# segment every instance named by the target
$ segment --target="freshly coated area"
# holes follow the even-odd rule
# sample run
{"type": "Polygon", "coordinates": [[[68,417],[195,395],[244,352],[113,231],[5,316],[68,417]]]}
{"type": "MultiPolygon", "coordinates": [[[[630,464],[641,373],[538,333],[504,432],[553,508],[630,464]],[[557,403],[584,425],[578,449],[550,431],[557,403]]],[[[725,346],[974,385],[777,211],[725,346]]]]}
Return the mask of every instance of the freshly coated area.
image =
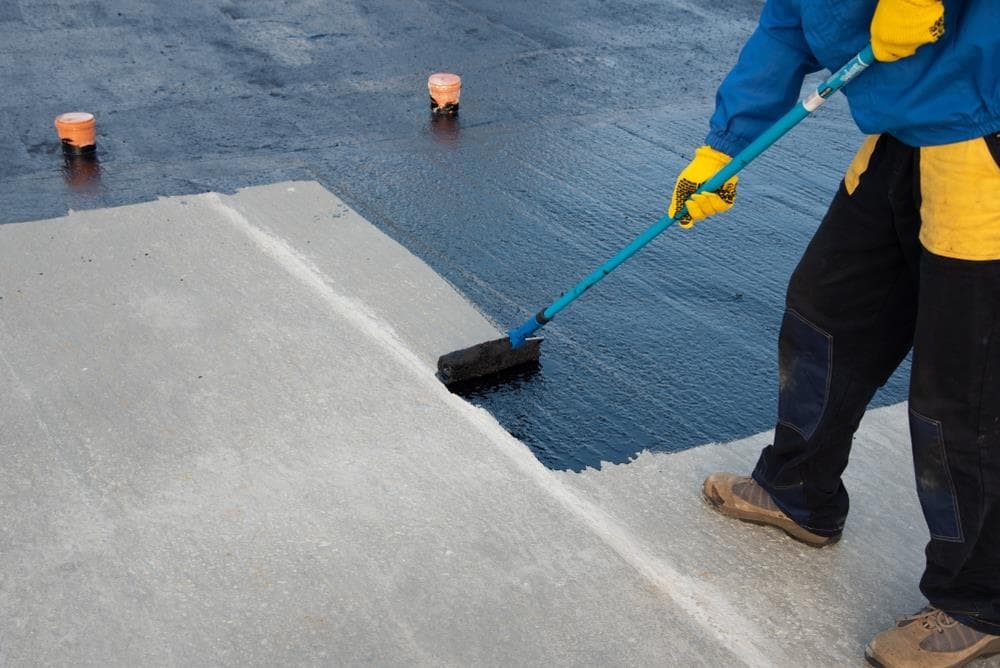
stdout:
{"type": "MultiPolygon", "coordinates": [[[[497,324],[515,325],[549,302],[664,213],[674,177],[704,138],[716,87],[755,24],[762,2],[730,0],[644,2],[613,0],[549,3],[466,0],[386,2],[306,0],[187,3],[88,2],[7,0],[0,4],[0,68],[8,93],[0,103],[0,122],[9,134],[0,174],[0,223],[31,221],[91,209],[292,179],[316,180],[432,267],[497,324]],[[99,163],[65,163],[51,122],[58,113],[92,111],[97,119],[99,163]],[[460,116],[434,120],[429,115],[427,76],[440,70],[458,73],[463,79],[460,116]]],[[[549,468],[578,470],[629,461],[641,452],[671,451],[758,433],[774,424],[776,383],[775,342],[786,280],[861,140],[840,100],[835,100],[745,172],[735,211],[687,232],[672,230],[546,327],[541,371],[471,392],[469,398],[487,408],[549,468]]],[[[446,346],[449,334],[428,315],[427,325],[441,335],[437,354],[478,342],[473,339],[446,346]]],[[[881,404],[905,397],[905,376],[898,377],[879,398],[881,404]]]]}
{"type": "Polygon", "coordinates": [[[578,473],[550,470],[488,414],[449,392],[435,377],[437,345],[497,336],[497,330],[431,269],[314,182],[286,182],[227,195],[211,193],[0,227],[0,385],[6,390],[0,416],[0,660],[2,664],[203,665],[860,665],[863,644],[896,615],[922,605],[916,590],[923,531],[905,444],[906,407],[898,405],[869,414],[856,441],[854,465],[846,478],[856,509],[840,544],[817,552],[775,531],[738,524],[711,511],[699,498],[700,479],[715,469],[746,471],[770,434],[673,453],[645,453],[631,463],[578,473]]]}

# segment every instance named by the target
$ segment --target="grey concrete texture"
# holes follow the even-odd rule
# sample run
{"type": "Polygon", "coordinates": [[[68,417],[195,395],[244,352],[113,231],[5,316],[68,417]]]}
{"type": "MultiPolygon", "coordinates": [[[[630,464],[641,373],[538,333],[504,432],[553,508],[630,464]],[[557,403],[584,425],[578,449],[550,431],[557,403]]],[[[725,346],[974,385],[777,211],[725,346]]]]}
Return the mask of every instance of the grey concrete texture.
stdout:
{"type": "Polygon", "coordinates": [[[493,335],[490,325],[429,269],[313,184],[288,183],[227,197],[209,194],[0,228],[0,375],[5,398],[0,414],[0,662],[7,664],[441,664],[656,663],[668,657],[730,664],[737,659],[726,646],[705,642],[696,623],[587,525],[569,500],[557,501],[559,483],[487,414],[448,392],[433,376],[428,337],[493,335]],[[427,294],[450,312],[428,320],[427,294]],[[441,321],[453,324],[453,334],[441,334],[441,321]]]}
{"type": "MultiPolygon", "coordinates": [[[[747,474],[754,468],[759,450],[771,442],[772,431],[727,444],[714,444],[676,454],[644,453],[631,463],[564,477],[567,483],[619,520],[659,558],[723,591],[732,605],[746,616],[743,622],[768,635],[775,648],[775,664],[836,666],[857,663],[858,649],[900,617],[927,605],[918,590],[927,533],[915,490],[907,431],[907,409],[905,403],[870,411],[863,420],[852,450],[852,461],[843,479],[851,495],[852,513],[840,543],[820,550],[797,543],[779,530],[741,523],[713,512],[696,493],[705,477],[718,470],[747,474]]],[[[999,659],[981,665],[1000,665],[999,659]]]]}
{"type": "Polygon", "coordinates": [[[847,480],[856,507],[842,543],[817,552],[771,530],[745,526],[712,513],[699,499],[701,477],[717,469],[746,471],[769,434],[677,454],[646,453],[630,464],[579,473],[549,471],[490,415],[446,391],[432,373],[438,346],[497,334],[493,326],[430,269],[315,183],[289,182],[222,195],[188,196],[0,228],[0,459],[0,663],[7,665],[738,665],[860,665],[863,645],[894,618],[922,605],[916,590],[923,535],[905,444],[905,411],[901,405],[867,415],[847,480]]]}

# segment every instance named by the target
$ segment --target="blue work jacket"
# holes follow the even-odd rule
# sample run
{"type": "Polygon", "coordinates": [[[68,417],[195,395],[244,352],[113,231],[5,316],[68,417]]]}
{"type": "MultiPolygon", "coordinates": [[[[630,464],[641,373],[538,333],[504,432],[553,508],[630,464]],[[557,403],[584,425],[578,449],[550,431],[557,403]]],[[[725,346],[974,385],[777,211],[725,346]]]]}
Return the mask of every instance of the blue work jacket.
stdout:
{"type": "MultiPolygon", "coordinates": [[[[855,121],[864,134],[889,133],[906,144],[916,147],[954,143],[1000,131],[1000,0],[945,0],[945,34],[935,43],[920,47],[915,55],[893,62],[878,62],[844,89],[855,121]]],[[[766,0],[758,26],[742,50],[737,63],[718,90],[716,106],[706,143],[723,152],[734,156],[797,102],[805,75],[822,69],[837,70],[870,42],[870,26],[877,0],[766,0]]]]}

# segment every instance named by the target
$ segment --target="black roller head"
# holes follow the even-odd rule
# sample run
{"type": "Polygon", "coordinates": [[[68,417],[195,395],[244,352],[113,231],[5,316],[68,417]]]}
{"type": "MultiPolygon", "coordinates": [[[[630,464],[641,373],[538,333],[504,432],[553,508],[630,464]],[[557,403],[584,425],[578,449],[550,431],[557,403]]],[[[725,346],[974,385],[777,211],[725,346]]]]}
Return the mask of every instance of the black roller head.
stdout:
{"type": "Polygon", "coordinates": [[[439,378],[448,386],[461,382],[493,375],[522,365],[538,362],[541,352],[540,348],[543,338],[535,337],[527,339],[523,345],[516,349],[512,348],[508,337],[482,343],[441,356],[438,361],[439,378]]]}

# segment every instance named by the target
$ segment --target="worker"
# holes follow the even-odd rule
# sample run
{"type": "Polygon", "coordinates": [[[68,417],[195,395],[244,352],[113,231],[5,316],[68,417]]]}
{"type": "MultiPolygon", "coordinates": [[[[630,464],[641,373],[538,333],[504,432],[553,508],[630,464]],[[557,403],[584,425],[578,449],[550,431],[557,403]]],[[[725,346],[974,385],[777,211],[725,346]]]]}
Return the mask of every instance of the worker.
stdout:
{"type": "MultiPolygon", "coordinates": [[[[790,280],[779,338],[778,418],[772,445],[764,448],[750,477],[718,472],[704,481],[703,494],[719,512],[739,519],[779,527],[797,540],[821,548],[840,539],[848,511],[848,493],[840,477],[847,465],[853,435],[876,389],[883,385],[912,348],[909,423],[918,494],[930,535],[920,587],[929,605],[875,637],[865,649],[868,661],[881,666],[958,666],[1000,650],[1000,8],[994,0],[766,0],[758,26],[719,89],[707,140],[678,178],[670,206],[671,216],[687,201],[685,227],[734,205],[736,177],[717,191],[689,196],[794,104],[806,75],[824,68],[834,70],[871,42],[877,63],[845,89],[852,115],[866,137],[790,280]]],[[[899,503],[888,495],[881,503],[899,503]]]]}

